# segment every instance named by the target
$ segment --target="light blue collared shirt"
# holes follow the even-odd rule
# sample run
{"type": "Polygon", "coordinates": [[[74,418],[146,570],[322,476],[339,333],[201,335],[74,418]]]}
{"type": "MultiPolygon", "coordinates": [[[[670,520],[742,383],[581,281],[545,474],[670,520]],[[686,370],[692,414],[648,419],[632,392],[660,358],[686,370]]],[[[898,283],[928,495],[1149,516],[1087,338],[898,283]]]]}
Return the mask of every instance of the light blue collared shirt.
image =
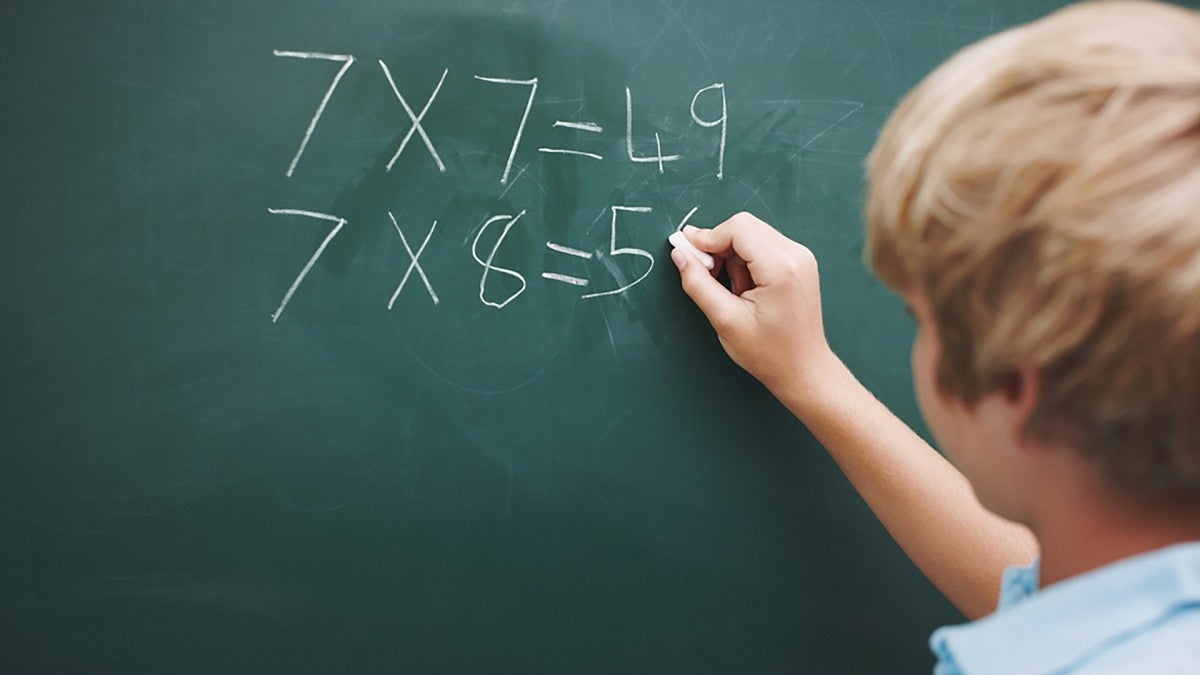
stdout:
{"type": "Polygon", "coordinates": [[[1172,546],[1128,558],[1038,591],[1038,566],[1009,568],[1004,575],[999,606],[996,613],[969,624],[939,628],[931,637],[929,645],[938,659],[934,675],[961,675],[1069,673],[1139,673],[1200,675],[1200,541],[1172,546]]]}

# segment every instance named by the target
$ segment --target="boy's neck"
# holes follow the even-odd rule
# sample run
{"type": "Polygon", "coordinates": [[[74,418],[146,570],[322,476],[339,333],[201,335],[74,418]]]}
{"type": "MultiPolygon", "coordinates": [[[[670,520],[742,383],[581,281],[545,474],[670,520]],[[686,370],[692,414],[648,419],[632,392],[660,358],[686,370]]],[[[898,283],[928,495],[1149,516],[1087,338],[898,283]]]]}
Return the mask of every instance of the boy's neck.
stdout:
{"type": "Polygon", "coordinates": [[[1169,499],[1149,500],[1114,496],[1110,490],[1085,489],[1071,491],[1051,500],[1035,523],[1031,524],[1041,549],[1040,584],[1044,587],[1126,558],[1183,542],[1200,541],[1200,500],[1169,499]]]}

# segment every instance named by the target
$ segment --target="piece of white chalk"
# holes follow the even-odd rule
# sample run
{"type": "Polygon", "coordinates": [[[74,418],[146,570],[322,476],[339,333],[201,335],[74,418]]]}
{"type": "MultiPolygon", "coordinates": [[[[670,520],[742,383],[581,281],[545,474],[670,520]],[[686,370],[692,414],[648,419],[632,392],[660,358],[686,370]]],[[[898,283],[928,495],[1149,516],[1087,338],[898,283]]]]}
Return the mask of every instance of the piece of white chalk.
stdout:
{"type": "Polygon", "coordinates": [[[713,269],[715,265],[715,261],[712,255],[697,248],[686,238],[682,231],[676,231],[668,237],[668,241],[673,247],[683,250],[694,257],[704,266],[709,270],[713,269]]]}

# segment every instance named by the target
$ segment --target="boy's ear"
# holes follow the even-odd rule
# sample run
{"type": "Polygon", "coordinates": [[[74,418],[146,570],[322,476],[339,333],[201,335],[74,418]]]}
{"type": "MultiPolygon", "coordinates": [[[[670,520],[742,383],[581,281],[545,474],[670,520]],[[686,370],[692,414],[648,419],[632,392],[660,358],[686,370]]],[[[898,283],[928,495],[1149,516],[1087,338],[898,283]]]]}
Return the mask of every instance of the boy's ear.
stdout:
{"type": "Polygon", "coordinates": [[[1011,372],[1003,378],[998,391],[1004,402],[1007,412],[1009,431],[1014,439],[1023,446],[1026,439],[1026,428],[1040,400],[1040,376],[1036,369],[1025,366],[1011,372]]]}

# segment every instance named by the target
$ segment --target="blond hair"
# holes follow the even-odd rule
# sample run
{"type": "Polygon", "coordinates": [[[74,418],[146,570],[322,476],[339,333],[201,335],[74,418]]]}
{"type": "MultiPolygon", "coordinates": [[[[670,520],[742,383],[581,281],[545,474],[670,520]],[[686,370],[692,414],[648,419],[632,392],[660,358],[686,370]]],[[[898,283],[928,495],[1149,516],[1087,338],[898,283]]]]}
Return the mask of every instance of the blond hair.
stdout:
{"type": "Polygon", "coordinates": [[[867,257],[880,278],[895,289],[919,293],[929,301],[942,348],[936,378],[940,391],[971,405],[1028,367],[1039,374],[1040,398],[1025,433],[1069,444],[1102,469],[1113,484],[1143,496],[1200,497],[1200,12],[1149,2],[1101,2],[1076,5],[967,47],[931,74],[903,100],[886,125],[868,160],[867,257]]]}

